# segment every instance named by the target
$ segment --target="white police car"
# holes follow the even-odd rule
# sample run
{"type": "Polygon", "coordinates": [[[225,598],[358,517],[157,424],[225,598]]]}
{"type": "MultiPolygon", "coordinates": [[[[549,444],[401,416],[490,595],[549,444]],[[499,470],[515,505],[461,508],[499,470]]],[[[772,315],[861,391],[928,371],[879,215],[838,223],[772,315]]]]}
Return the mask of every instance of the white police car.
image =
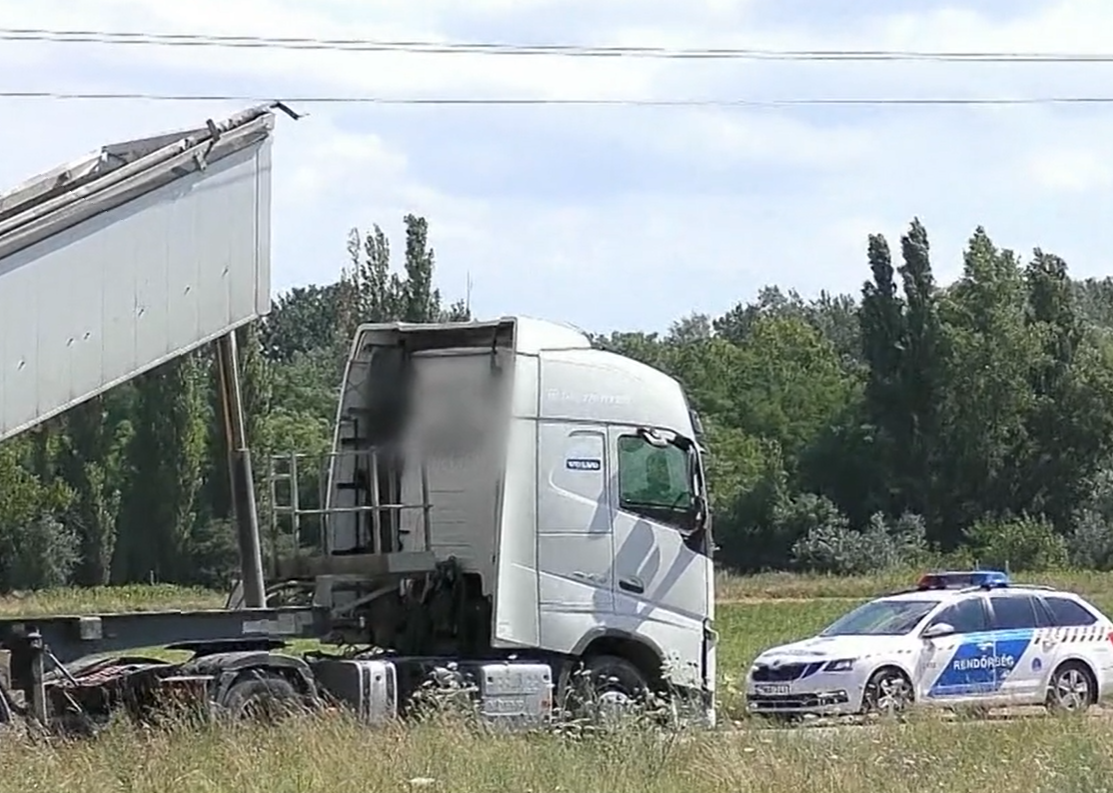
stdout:
{"type": "Polygon", "coordinates": [[[1079,595],[1044,587],[1010,585],[1007,575],[996,570],[929,574],[922,577],[916,589],[876,599],[849,612],[813,638],[772,648],[759,655],[745,677],[747,707],[753,713],[775,715],[806,714],[835,715],[901,711],[913,704],[940,707],[977,706],[981,708],[1041,704],[1058,711],[1082,711],[1108,694],[1113,683],[1113,622],[1079,595]]]}

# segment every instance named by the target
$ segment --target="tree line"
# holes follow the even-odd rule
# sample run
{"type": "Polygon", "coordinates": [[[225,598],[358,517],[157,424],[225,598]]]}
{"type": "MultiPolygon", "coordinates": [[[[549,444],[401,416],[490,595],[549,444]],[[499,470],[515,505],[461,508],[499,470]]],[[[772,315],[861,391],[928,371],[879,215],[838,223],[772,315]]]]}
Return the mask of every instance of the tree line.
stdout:
{"type": "MultiPolygon", "coordinates": [[[[742,571],[785,569],[858,574],[904,564],[1008,564],[1013,570],[1074,566],[1113,570],[1113,280],[1071,280],[1064,260],[1038,249],[1026,258],[997,246],[980,226],[967,242],[961,277],[945,287],[934,280],[927,229],[914,219],[895,252],[882,234],[868,237],[861,294],[804,298],[771,285],[717,317],[694,314],[675,320],[666,333],[631,331],[594,335],[593,343],[646,362],[679,378],[704,423],[719,564],[742,571]]],[[[238,564],[211,352],[202,350],[156,369],[0,446],[0,589],[151,581],[225,586],[238,564]]],[[[401,320],[420,322],[470,318],[463,302],[446,304],[435,284],[435,260],[426,219],[407,215],[401,266],[395,268],[389,241],[379,227],[348,236],[348,261],[334,284],[300,286],[278,296],[267,319],[240,331],[243,388],[258,479],[270,454],[294,450],[324,453],[331,442],[339,383],[352,334],[359,322],[401,320]]],[[[270,506],[260,487],[263,523],[270,506]]],[[[317,492],[310,475],[304,498],[317,492]]]]}

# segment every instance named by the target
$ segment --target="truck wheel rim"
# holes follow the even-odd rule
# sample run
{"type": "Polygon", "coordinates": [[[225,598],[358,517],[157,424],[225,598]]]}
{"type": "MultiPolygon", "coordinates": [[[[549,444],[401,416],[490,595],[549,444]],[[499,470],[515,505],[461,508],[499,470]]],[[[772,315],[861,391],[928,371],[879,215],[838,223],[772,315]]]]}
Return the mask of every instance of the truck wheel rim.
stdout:
{"type": "Polygon", "coordinates": [[[608,720],[619,719],[633,711],[634,700],[624,692],[616,689],[609,689],[599,693],[599,700],[601,715],[608,720]]]}

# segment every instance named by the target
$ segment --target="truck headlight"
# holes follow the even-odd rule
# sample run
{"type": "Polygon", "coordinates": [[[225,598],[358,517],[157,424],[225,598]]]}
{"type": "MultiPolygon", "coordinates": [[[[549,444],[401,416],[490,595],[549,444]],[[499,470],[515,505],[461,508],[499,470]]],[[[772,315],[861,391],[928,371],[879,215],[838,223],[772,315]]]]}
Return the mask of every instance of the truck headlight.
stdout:
{"type": "Polygon", "coordinates": [[[846,659],[839,659],[830,661],[824,666],[824,671],[829,672],[843,672],[852,670],[854,664],[856,659],[850,658],[846,659]]]}

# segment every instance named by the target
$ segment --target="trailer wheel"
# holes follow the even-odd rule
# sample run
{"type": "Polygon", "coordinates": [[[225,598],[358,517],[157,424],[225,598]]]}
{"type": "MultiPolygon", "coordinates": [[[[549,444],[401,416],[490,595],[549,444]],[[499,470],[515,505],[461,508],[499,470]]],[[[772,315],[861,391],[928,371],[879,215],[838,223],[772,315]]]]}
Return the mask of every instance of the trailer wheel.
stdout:
{"type": "Polygon", "coordinates": [[[303,700],[293,685],[286,679],[276,674],[258,670],[254,670],[242,675],[232,684],[223,698],[223,711],[229,716],[236,719],[264,722],[272,722],[278,719],[304,710],[303,700]]]}
{"type": "Polygon", "coordinates": [[[7,691],[4,687],[3,683],[0,683],[0,726],[12,724],[14,721],[14,712],[7,691]]]}

